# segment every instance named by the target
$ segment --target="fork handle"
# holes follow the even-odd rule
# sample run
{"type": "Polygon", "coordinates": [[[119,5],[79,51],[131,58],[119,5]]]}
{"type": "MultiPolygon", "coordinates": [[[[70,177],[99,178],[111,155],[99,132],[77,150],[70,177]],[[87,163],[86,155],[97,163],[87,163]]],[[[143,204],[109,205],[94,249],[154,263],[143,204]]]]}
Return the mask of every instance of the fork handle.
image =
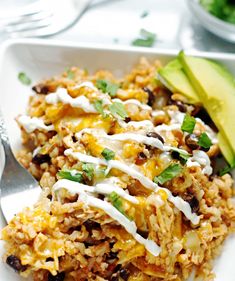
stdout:
{"type": "Polygon", "coordinates": [[[12,154],[13,154],[10,146],[10,142],[8,136],[5,124],[1,110],[0,111],[0,136],[1,142],[3,146],[5,154],[5,159],[9,159],[12,154]]]}

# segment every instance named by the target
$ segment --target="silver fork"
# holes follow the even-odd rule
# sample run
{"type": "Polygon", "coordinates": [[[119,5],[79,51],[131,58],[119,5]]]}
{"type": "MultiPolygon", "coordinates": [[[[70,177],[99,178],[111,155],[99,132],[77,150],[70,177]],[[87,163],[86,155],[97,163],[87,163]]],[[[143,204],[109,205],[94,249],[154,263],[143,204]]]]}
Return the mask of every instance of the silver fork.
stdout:
{"type": "Polygon", "coordinates": [[[41,190],[38,183],[26,169],[22,167],[19,163],[15,158],[11,149],[9,139],[7,133],[6,128],[3,117],[0,110],[0,137],[5,154],[5,163],[2,175],[0,182],[0,186],[1,196],[0,200],[2,212],[7,222],[8,222],[13,218],[15,214],[19,213],[24,207],[31,206],[36,203],[39,198],[41,190]]]}
{"type": "Polygon", "coordinates": [[[92,0],[41,0],[9,15],[0,15],[0,32],[6,36],[11,37],[39,37],[50,36],[56,34],[65,30],[72,26],[83,14],[87,9],[92,0]]]}

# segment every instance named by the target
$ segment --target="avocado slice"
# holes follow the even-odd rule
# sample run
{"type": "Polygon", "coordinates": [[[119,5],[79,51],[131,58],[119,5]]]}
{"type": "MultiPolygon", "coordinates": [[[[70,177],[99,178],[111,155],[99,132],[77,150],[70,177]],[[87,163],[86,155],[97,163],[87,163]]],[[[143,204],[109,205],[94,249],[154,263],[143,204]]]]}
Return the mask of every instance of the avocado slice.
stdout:
{"type": "Polygon", "coordinates": [[[189,103],[193,104],[197,104],[201,103],[196,92],[192,86],[190,82],[183,69],[182,65],[179,60],[179,59],[176,58],[158,71],[158,78],[166,88],[167,88],[172,92],[176,92],[180,93],[187,98],[189,103]]]}
{"type": "Polygon", "coordinates": [[[180,52],[179,59],[185,71],[197,93],[205,108],[221,133],[223,140],[225,140],[221,146],[223,153],[226,149],[226,159],[229,159],[229,163],[234,160],[235,150],[235,81],[233,77],[225,68],[214,62],[201,58],[186,56],[184,52],[180,52]],[[229,149],[223,147],[228,144],[229,149]]]}
{"type": "Polygon", "coordinates": [[[219,141],[219,145],[221,152],[226,160],[232,168],[233,165],[234,167],[235,162],[235,158],[232,150],[229,143],[226,139],[222,134],[220,131],[217,135],[218,141],[219,141]]]}

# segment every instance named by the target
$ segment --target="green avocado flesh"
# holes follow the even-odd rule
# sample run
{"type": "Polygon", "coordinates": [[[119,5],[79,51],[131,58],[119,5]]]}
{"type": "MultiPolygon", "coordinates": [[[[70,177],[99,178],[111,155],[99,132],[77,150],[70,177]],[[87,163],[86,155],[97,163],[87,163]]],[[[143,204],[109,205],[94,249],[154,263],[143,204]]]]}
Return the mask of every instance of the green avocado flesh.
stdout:
{"type": "Polygon", "coordinates": [[[228,163],[233,167],[235,163],[235,78],[222,66],[209,60],[202,58],[187,56],[182,52],[180,52],[177,58],[169,63],[163,68],[158,73],[160,81],[173,92],[177,91],[183,95],[193,104],[202,104],[219,130],[218,136],[219,144],[221,151],[228,163]]]}
{"type": "Polygon", "coordinates": [[[163,68],[158,71],[158,77],[161,82],[169,89],[173,92],[178,92],[180,93],[187,98],[188,102],[194,104],[200,103],[200,101],[198,97],[196,92],[192,86],[188,78],[184,72],[183,68],[179,60],[178,59],[174,59],[174,60],[170,62],[163,68]]]}
{"type": "Polygon", "coordinates": [[[220,131],[217,135],[218,141],[219,141],[219,145],[221,152],[228,163],[232,166],[234,166],[235,162],[235,159],[234,154],[231,148],[229,143],[225,137],[223,136],[221,132],[220,131]]]}
{"type": "Polygon", "coordinates": [[[205,108],[221,133],[223,141],[219,144],[222,152],[226,151],[226,159],[229,159],[229,163],[234,162],[235,148],[235,84],[234,79],[229,72],[226,71],[223,67],[216,63],[205,59],[187,56],[182,51],[179,55],[180,62],[181,62],[185,71],[196,91],[205,108]],[[228,143],[230,147],[223,148],[228,143]]]}

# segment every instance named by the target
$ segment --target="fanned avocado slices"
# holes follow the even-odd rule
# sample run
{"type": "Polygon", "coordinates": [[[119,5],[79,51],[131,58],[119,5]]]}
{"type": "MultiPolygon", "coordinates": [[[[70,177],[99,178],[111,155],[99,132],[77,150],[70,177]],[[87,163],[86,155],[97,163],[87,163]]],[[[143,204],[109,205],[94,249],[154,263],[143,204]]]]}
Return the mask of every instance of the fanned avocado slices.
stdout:
{"type": "Polygon", "coordinates": [[[209,114],[211,118],[219,130],[223,139],[222,143],[220,138],[220,145],[222,152],[226,151],[226,159],[229,159],[229,163],[232,165],[234,161],[235,149],[235,81],[232,75],[224,68],[220,65],[212,61],[206,59],[188,56],[187,56],[182,52],[180,52],[179,59],[183,67],[193,86],[197,92],[198,96],[203,103],[203,105],[209,114]],[[224,148],[224,144],[229,144],[230,148],[224,148]],[[231,151],[233,155],[230,155],[231,151]]]}
{"type": "Polygon", "coordinates": [[[190,103],[194,104],[198,104],[201,102],[200,101],[196,92],[190,82],[190,81],[184,71],[182,65],[179,60],[178,58],[177,58],[172,61],[169,62],[165,67],[161,68],[158,72],[158,78],[162,83],[164,85],[171,91],[174,93],[176,92],[180,93],[187,98],[189,104],[190,103]]]}
{"type": "Polygon", "coordinates": [[[183,51],[179,53],[178,57],[169,63],[159,71],[158,75],[161,82],[173,92],[178,92],[185,96],[191,104],[202,104],[219,130],[218,138],[221,151],[228,163],[233,167],[235,163],[235,80],[231,73],[222,66],[212,61],[202,58],[186,56],[183,51]]]}

